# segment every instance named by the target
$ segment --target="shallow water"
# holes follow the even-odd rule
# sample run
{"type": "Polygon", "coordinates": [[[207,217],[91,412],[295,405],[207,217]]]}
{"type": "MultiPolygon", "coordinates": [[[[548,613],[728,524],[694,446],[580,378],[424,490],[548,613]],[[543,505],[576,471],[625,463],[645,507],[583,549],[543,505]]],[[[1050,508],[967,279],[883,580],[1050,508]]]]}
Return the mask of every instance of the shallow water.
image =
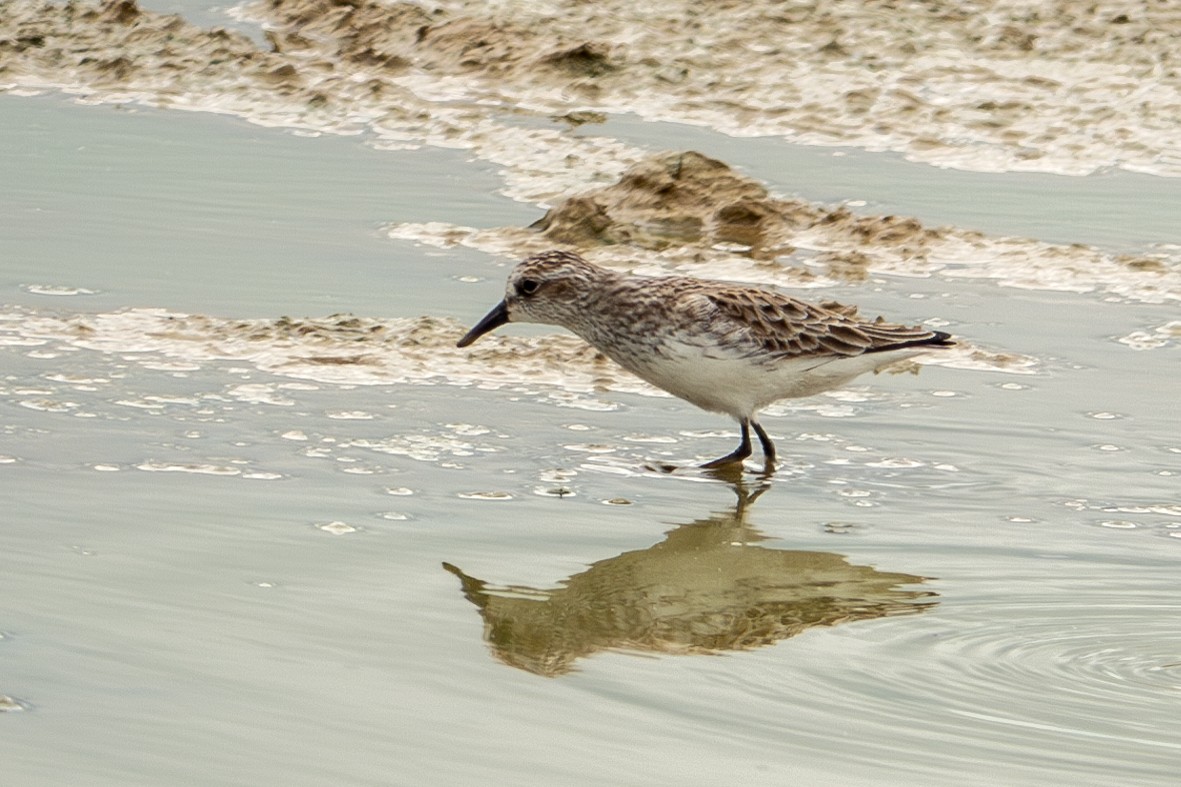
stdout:
{"type": "MultiPolygon", "coordinates": [[[[463,271],[450,254],[429,262],[382,239],[378,228],[394,214],[414,221],[483,219],[490,226],[528,222],[537,212],[494,194],[499,182],[490,166],[466,162],[464,153],[446,150],[374,152],[352,137],[308,138],[259,128],[235,119],[191,113],[169,113],[139,108],[99,109],[63,104],[59,98],[0,96],[0,146],[13,153],[0,162],[0,174],[8,184],[0,226],[5,264],[0,274],[7,289],[41,285],[89,290],[86,306],[94,311],[132,304],[235,315],[321,314],[344,311],[381,315],[400,297],[389,278],[390,267],[397,265],[398,281],[426,290],[440,275],[463,271]],[[62,125],[74,126],[72,134],[58,133],[62,125]]],[[[16,296],[18,303],[45,303],[45,298],[16,296]]]]}
{"type": "MultiPolygon", "coordinates": [[[[201,354],[202,335],[168,353],[122,345],[103,353],[29,328],[39,318],[158,308],[238,319],[351,312],[372,317],[453,316],[470,323],[497,299],[504,269],[481,253],[392,242],[378,231],[384,222],[432,220],[488,227],[532,222],[539,210],[503,198],[494,168],[449,150],[375,151],[354,138],[304,138],[220,117],[70,105],[57,97],[0,97],[4,211],[0,211],[0,493],[8,501],[0,582],[0,689],[15,710],[4,715],[4,783],[161,784],[198,778],[203,783],[686,782],[940,784],[959,778],[1008,784],[1173,783],[1181,754],[1176,728],[1180,699],[1181,446],[1173,403],[1181,393],[1175,301],[1153,304],[1103,295],[1012,288],[983,279],[880,277],[823,293],[903,321],[941,317],[958,336],[1037,359],[1014,374],[929,367],[920,374],[868,377],[844,392],[780,406],[765,420],[785,460],[767,489],[751,474],[741,489],[689,467],[728,450],[737,435],[727,421],[668,398],[529,385],[486,386],[445,378],[406,385],[352,385],[201,354]]],[[[860,153],[861,183],[837,190],[822,169],[799,168],[790,188],[815,199],[856,199],[966,226],[1096,243],[1131,252],[1163,240],[1156,194],[1132,189],[1111,202],[1125,212],[1108,225],[1097,212],[1075,236],[1044,192],[998,198],[1016,224],[996,224],[985,175],[935,181],[923,166],[860,153]],[[955,212],[926,214],[909,174],[932,190],[955,212]]],[[[730,158],[773,184],[781,174],[755,169],[770,141],[729,140],[730,158]]],[[[676,126],[677,146],[707,148],[717,137],[676,126]]]]}

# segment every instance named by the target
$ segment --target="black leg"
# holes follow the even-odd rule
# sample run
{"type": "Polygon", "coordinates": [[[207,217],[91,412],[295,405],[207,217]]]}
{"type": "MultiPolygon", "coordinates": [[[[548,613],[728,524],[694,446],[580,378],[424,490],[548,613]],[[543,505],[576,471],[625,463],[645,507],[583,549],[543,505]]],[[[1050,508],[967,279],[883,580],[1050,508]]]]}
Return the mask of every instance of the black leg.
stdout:
{"type": "Polygon", "coordinates": [[[729,454],[718,459],[706,463],[701,467],[709,469],[722,467],[731,464],[740,462],[751,455],[752,451],[749,432],[749,421],[745,419],[740,421],[741,433],[741,442],[737,449],[729,454]]]}
{"type": "Polygon", "coordinates": [[[761,425],[756,421],[751,420],[751,423],[760,442],[766,461],[769,465],[773,465],[776,459],[776,450],[773,443],[761,425]]]}

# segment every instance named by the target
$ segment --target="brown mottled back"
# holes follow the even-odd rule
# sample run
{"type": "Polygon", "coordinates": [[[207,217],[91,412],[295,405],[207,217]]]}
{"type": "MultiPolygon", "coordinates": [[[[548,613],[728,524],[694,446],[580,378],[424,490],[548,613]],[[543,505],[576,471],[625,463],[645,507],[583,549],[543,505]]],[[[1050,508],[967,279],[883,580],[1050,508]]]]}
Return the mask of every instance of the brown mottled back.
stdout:
{"type": "Polygon", "coordinates": [[[844,312],[809,303],[773,291],[744,287],[713,286],[705,294],[719,315],[740,326],[745,339],[756,347],[754,354],[766,353],[774,356],[857,355],[919,344],[944,344],[948,339],[946,334],[916,326],[906,326],[888,323],[880,318],[873,322],[860,321],[844,312]]]}

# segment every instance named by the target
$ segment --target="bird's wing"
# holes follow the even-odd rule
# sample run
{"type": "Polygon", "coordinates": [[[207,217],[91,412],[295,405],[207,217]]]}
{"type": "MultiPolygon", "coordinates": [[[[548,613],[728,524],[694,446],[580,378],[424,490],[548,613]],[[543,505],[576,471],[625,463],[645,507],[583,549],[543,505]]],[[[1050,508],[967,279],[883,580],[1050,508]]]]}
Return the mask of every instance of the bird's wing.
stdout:
{"type": "Polygon", "coordinates": [[[749,356],[788,357],[853,356],[905,346],[948,343],[948,334],[915,326],[904,326],[885,322],[881,317],[869,323],[850,316],[856,311],[836,304],[823,306],[809,303],[774,291],[735,286],[709,289],[698,293],[707,299],[717,337],[736,349],[741,346],[749,356]]]}

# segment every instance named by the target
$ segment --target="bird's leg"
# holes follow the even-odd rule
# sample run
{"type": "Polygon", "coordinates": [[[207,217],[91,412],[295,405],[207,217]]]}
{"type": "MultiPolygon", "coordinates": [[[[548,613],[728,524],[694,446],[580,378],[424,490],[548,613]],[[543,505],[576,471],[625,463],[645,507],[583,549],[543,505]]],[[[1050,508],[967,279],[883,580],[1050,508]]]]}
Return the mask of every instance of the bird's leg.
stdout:
{"type": "Polygon", "coordinates": [[[722,467],[731,464],[740,462],[751,455],[752,451],[749,432],[750,420],[745,418],[740,420],[741,434],[741,442],[737,449],[723,457],[713,460],[702,465],[703,468],[708,469],[722,467]]]}
{"type": "Polygon", "coordinates": [[[775,465],[776,457],[776,450],[773,443],[763,428],[757,421],[751,420],[751,425],[754,429],[763,450],[767,470],[773,470],[775,465]]]}

